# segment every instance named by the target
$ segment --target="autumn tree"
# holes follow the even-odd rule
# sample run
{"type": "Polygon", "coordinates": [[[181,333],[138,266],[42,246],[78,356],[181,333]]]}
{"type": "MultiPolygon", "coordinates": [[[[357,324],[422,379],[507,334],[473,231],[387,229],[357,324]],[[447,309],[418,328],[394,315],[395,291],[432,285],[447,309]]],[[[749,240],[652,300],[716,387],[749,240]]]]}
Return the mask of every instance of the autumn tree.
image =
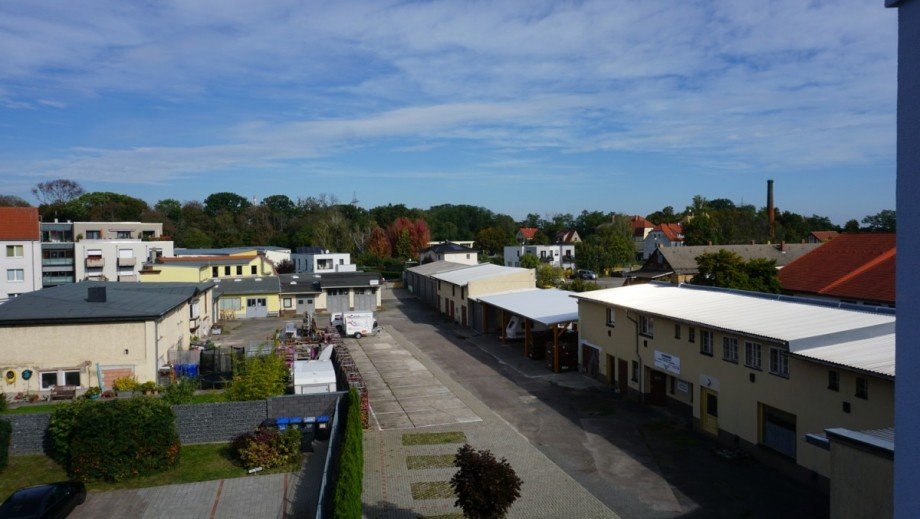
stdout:
{"type": "Polygon", "coordinates": [[[421,219],[412,220],[405,217],[399,217],[387,227],[387,235],[395,256],[406,259],[410,258],[417,257],[419,250],[427,247],[430,240],[430,233],[427,225],[425,221],[421,219]],[[400,240],[407,240],[407,245],[403,244],[403,250],[400,250],[400,240]],[[404,233],[408,238],[403,238],[404,233]]]}
{"type": "Polygon", "coordinates": [[[379,258],[388,258],[392,256],[392,246],[385,230],[378,226],[372,229],[369,236],[366,247],[367,252],[379,258]]]}
{"type": "Polygon", "coordinates": [[[459,469],[450,480],[450,484],[457,497],[455,505],[463,511],[464,516],[473,519],[497,519],[505,516],[515,500],[520,497],[521,480],[505,458],[497,460],[489,450],[476,450],[467,443],[458,450],[453,465],[459,469]]]}
{"type": "Polygon", "coordinates": [[[33,195],[37,198],[40,204],[45,205],[60,205],[76,198],[83,194],[84,190],[80,184],[74,181],[66,179],[59,179],[50,181],[38,183],[32,190],[33,195]]]}

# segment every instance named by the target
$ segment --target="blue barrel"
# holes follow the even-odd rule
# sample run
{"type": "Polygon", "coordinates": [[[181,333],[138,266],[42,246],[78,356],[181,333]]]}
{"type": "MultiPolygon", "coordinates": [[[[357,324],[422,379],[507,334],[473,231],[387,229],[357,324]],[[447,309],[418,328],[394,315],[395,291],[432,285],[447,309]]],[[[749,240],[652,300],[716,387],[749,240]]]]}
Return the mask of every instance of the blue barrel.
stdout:
{"type": "Polygon", "coordinates": [[[190,378],[198,378],[199,374],[199,366],[196,364],[188,364],[187,367],[188,368],[187,375],[190,378]]]}
{"type": "Polygon", "coordinates": [[[290,420],[290,425],[292,428],[301,429],[303,426],[303,418],[301,417],[291,417],[290,420]]]}
{"type": "Polygon", "coordinates": [[[279,417],[276,422],[279,430],[282,431],[286,430],[289,426],[290,422],[290,418],[286,417],[279,417]]]}

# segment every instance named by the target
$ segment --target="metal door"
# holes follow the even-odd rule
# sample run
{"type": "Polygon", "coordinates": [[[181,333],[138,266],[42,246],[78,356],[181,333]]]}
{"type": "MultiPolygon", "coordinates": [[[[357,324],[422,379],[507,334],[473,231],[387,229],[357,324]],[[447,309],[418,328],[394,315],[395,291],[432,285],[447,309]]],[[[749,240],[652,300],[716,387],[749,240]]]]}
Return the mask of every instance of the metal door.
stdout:
{"type": "Polygon", "coordinates": [[[347,289],[332,289],[327,292],[327,310],[331,313],[344,313],[349,311],[349,297],[347,289]]]}
{"type": "Polygon", "coordinates": [[[268,313],[267,306],[265,298],[247,298],[246,318],[254,318],[267,317],[268,313]]]}
{"type": "Polygon", "coordinates": [[[619,359],[618,364],[618,380],[617,380],[621,395],[622,394],[626,394],[628,392],[628,388],[629,366],[626,360],[619,359]]]}
{"type": "Polygon", "coordinates": [[[311,294],[311,296],[298,296],[296,302],[296,311],[298,315],[315,314],[315,305],[314,298],[311,294]]]}
{"type": "Polygon", "coordinates": [[[654,405],[665,406],[667,403],[666,389],[667,375],[657,370],[649,370],[650,380],[650,396],[649,403],[654,405]]]}
{"type": "Polygon", "coordinates": [[[376,289],[370,288],[363,289],[355,289],[354,302],[355,311],[369,311],[374,312],[377,308],[376,289]]]}
{"type": "Polygon", "coordinates": [[[701,388],[701,406],[700,419],[701,429],[705,432],[714,436],[718,434],[718,393],[706,388],[701,388]]]}

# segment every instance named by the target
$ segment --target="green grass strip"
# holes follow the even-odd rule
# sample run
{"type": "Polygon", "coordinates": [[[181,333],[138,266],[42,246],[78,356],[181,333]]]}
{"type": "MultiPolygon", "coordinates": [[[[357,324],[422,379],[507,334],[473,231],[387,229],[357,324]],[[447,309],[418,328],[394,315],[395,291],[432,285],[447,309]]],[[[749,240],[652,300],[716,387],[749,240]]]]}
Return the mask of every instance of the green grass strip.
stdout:
{"type": "Polygon", "coordinates": [[[429,445],[448,444],[455,443],[462,444],[467,442],[466,435],[462,432],[451,431],[453,432],[423,433],[410,433],[402,435],[402,443],[404,446],[419,445],[429,445]]]}
{"type": "Polygon", "coordinates": [[[432,482],[417,482],[411,484],[412,499],[419,500],[453,498],[454,494],[453,490],[448,481],[436,481],[432,482]]]}
{"type": "Polygon", "coordinates": [[[424,455],[408,456],[406,459],[407,468],[411,470],[439,468],[449,468],[454,466],[453,463],[456,455],[451,454],[449,455],[424,455]]]}

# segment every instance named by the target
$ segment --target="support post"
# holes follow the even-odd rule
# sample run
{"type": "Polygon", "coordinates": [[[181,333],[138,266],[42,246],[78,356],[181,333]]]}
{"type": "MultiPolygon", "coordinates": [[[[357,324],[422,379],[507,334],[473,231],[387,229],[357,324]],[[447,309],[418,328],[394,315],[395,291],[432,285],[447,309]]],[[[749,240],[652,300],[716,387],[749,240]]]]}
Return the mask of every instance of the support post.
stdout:
{"type": "Polygon", "coordinates": [[[532,337],[531,334],[531,319],[525,319],[525,330],[524,353],[525,357],[529,357],[530,350],[532,337]]]}
{"type": "Polygon", "coordinates": [[[554,365],[554,373],[560,373],[559,344],[559,331],[560,329],[558,324],[554,325],[553,334],[553,343],[554,365]]]}
{"type": "Polygon", "coordinates": [[[504,345],[506,342],[506,332],[507,324],[504,309],[501,309],[500,318],[501,316],[501,340],[504,345]]]}

